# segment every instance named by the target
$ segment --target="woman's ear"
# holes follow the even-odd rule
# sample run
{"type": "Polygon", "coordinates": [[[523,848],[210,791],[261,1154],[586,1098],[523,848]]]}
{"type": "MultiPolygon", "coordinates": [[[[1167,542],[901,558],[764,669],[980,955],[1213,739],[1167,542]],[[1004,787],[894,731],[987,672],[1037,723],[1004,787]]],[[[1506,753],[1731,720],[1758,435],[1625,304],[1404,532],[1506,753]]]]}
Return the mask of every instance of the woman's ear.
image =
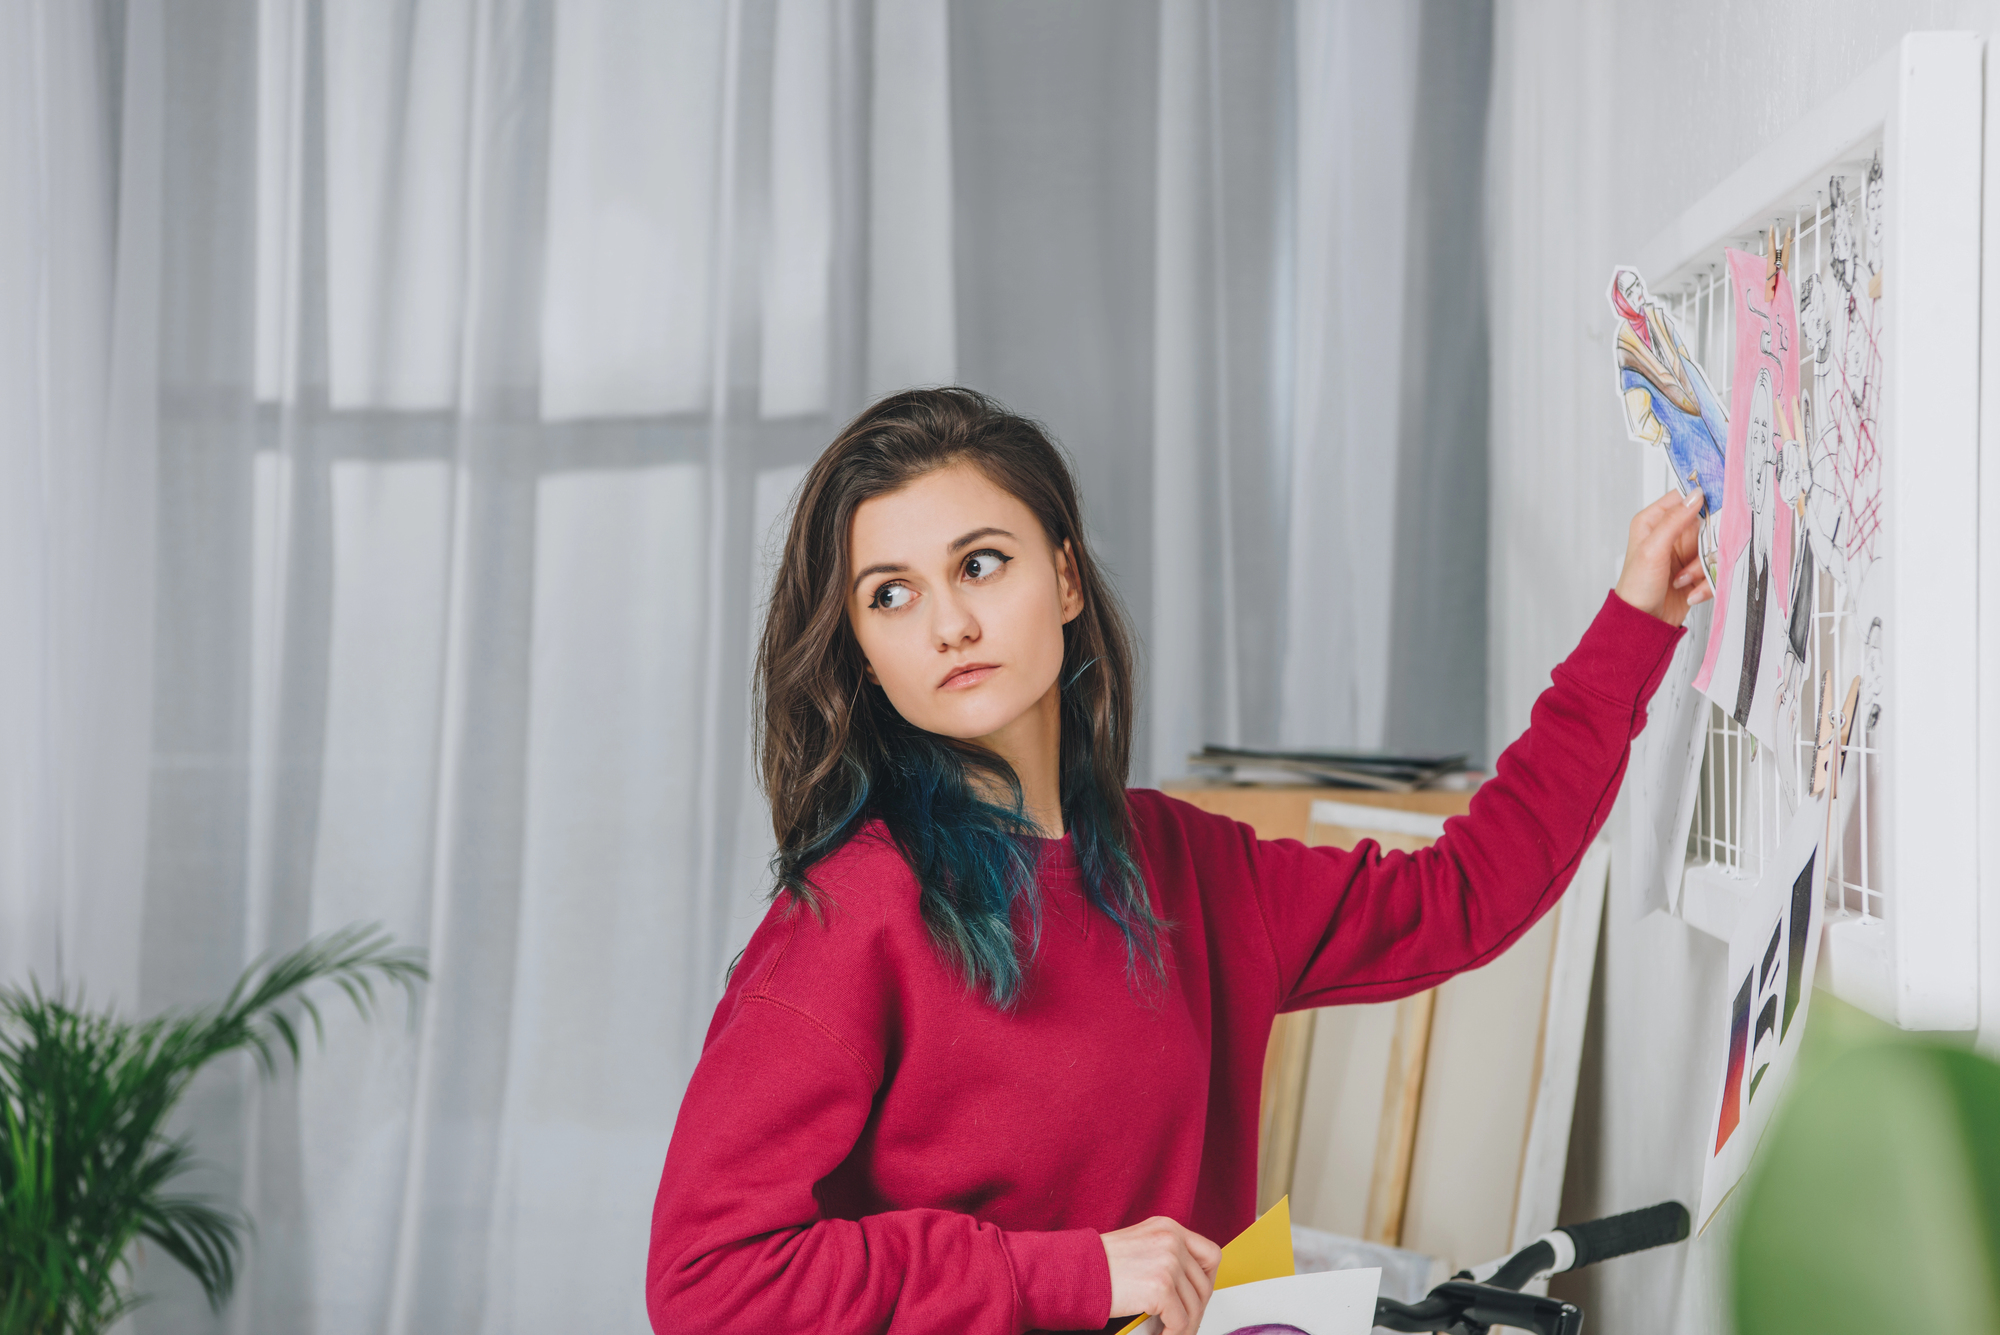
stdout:
{"type": "Polygon", "coordinates": [[[1056,553],[1056,566],[1062,603],[1062,621],[1066,624],[1074,620],[1083,609],[1083,597],[1077,577],[1071,541],[1065,539],[1056,553]]]}

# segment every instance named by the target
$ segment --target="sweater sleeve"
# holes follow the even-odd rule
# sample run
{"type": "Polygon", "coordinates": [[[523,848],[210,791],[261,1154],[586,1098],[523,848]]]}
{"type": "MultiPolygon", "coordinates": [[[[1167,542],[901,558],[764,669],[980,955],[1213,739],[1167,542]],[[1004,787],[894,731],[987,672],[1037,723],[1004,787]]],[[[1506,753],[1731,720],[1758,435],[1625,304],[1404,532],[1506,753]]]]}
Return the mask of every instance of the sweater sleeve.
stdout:
{"type": "Polygon", "coordinates": [[[881,1075],[863,1054],[803,1009],[780,997],[744,995],[713,1031],[684,1097],[656,1201],[647,1278],[648,1313],[657,1332],[961,1332],[1014,1335],[1031,1328],[1098,1327],[1106,1320],[1110,1301],[1108,1265],[1099,1236],[1089,1229],[1054,1232],[1003,1231],[963,1213],[916,1208],[851,1219],[823,1217],[815,1190],[841,1164],[863,1133],[881,1075]]]}
{"type": "Polygon", "coordinates": [[[1277,960],[1279,1009],[1391,1000],[1421,991],[1495,958],[1531,927],[1559,897],[1611,811],[1625,768],[1630,743],[1644,727],[1646,703],[1663,676],[1682,631],[1634,608],[1613,593],[1532,709],[1530,728],[1499,757],[1494,776],[1477,790],[1466,816],[1451,818],[1438,842],[1418,853],[1384,852],[1371,840],[1350,849],[1309,848],[1290,840],[1258,842],[1253,853],[1255,890],[1277,960]]]}

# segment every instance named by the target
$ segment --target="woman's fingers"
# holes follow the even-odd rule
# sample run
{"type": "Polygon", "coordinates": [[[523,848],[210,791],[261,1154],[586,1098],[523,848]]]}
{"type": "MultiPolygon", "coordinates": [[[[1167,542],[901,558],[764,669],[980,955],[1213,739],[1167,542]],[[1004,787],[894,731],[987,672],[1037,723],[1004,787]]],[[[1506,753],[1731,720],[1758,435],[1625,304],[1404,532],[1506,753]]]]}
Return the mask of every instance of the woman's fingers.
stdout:
{"type": "Polygon", "coordinates": [[[1687,584],[1680,578],[1698,553],[1702,494],[1698,489],[1684,498],[1670,491],[1639,511],[1631,525],[1626,556],[1616,591],[1629,605],[1677,625],[1685,618],[1688,600],[1681,595],[1687,584]]]}
{"type": "Polygon", "coordinates": [[[1199,1268],[1204,1272],[1211,1284],[1214,1276],[1218,1270],[1221,1257],[1221,1247],[1200,1234],[1188,1231],[1186,1237],[1189,1252],[1199,1268]]]}
{"type": "Polygon", "coordinates": [[[1193,1335],[1198,1328],[1205,1303],[1184,1266],[1177,1275],[1175,1282],[1175,1304],[1179,1320],[1170,1320],[1163,1316],[1163,1324],[1170,1335],[1193,1335]]]}
{"type": "MultiPolygon", "coordinates": [[[[1220,1249],[1198,1234],[1185,1231],[1182,1240],[1185,1245],[1178,1293],[1183,1311],[1186,1335],[1193,1335],[1199,1326],[1208,1300],[1213,1290],[1213,1276],[1220,1257],[1220,1249]],[[1202,1255],[1202,1250],[1210,1254],[1205,1261],[1202,1255]]],[[[1170,1332],[1173,1326],[1163,1320],[1170,1332]]]]}
{"type": "MultiPolygon", "coordinates": [[[[1202,1266],[1190,1251],[1184,1269],[1184,1275],[1194,1295],[1197,1308],[1204,1308],[1213,1291],[1213,1270],[1202,1266]]],[[[1198,1235],[1190,1235],[1191,1239],[1198,1235]]]]}
{"type": "Polygon", "coordinates": [[[1650,524],[1665,516],[1680,500],[1678,493],[1670,491],[1663,494],[1639,512],[1635,518],[1635,522],[1650,524]]]}
{"type": "Polygon", "coordinates": [[[1655,541],[1663,540],[1676,544],[1698,531],[1700,519],[1699,505],[1701,493],[1697,490],[1687,498],[1690,503],[1683,503],[1671,492],[1661,500],[1671,503],[1657,519],[1652,532],[1655,541]]]}
{"type": "Polygon", "coordinates": [[[1193,1335],[1212,1289],[1213,1277],[1221,1252],[1215,1244],[1166,1217],[1155,1217],[1132,1227],[1101,1235],[1110,1269],[1113,1315],[1151,1314],[1159,1316],[1169,1335],[1193,1335]]]}
{"type": "Polygon", "coordinates": [[[1689,504],[1699,506],[1699,492],[1694,493],[1692,498],[1685,499],[1677,492],[1669,490],[1635,515],[1632,525],[1633,536],[1641,536],[1651,534],[1675,520],[1679,511],[1689,504]]]}

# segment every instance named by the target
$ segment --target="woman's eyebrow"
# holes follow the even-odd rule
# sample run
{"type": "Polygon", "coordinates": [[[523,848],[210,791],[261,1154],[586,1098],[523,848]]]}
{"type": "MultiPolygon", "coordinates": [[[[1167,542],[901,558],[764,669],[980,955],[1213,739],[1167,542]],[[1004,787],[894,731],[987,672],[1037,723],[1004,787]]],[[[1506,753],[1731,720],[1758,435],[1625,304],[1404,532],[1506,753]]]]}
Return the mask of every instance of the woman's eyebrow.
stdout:
{"type": "MultiPolygon", "coordinates": [[[[957,552],[979,539],[995,536],[1018,540],[1010,531],[990,526],[971,531],[952,542],[947,548],[948,552],[957,552]]],[[[863,581],[872,575],[886,573],[898,574],[908,572],[909,566],[898,563],[879,563],[869,566],[858,572],[853,582],[853,587],[857,592],[863,581]]]]}
{"type": "Polygon", "coordinates": [[[862,582],[872,575],[880,573],[905,573],[910,568],[905,565],[892,563],[878,563],[865,568],[858,573],[853,582],[853,587],[857,592],[862,582]]]}
{"type": "Polygon", "coordinates": [[[1011,532],[995,527],[986,527],[971,531],[951,543],[947,550],[954,553],[982,538],[993,536],[1000,536],[1018,541],[1011,532]]]}

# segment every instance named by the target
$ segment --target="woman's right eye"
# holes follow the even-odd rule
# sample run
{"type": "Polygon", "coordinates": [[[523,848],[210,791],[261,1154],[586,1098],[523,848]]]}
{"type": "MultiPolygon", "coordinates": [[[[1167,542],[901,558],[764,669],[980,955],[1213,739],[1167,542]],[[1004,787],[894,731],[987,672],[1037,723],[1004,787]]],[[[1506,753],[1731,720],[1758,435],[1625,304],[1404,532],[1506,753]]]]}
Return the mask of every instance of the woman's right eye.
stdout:
{"type": "Polygon", "coordinates": [[[891,611],[900,610],[914,601],[914,592],[904,585],[891,583],[879,587],[871,600],[872,607],[891,611]]]}

